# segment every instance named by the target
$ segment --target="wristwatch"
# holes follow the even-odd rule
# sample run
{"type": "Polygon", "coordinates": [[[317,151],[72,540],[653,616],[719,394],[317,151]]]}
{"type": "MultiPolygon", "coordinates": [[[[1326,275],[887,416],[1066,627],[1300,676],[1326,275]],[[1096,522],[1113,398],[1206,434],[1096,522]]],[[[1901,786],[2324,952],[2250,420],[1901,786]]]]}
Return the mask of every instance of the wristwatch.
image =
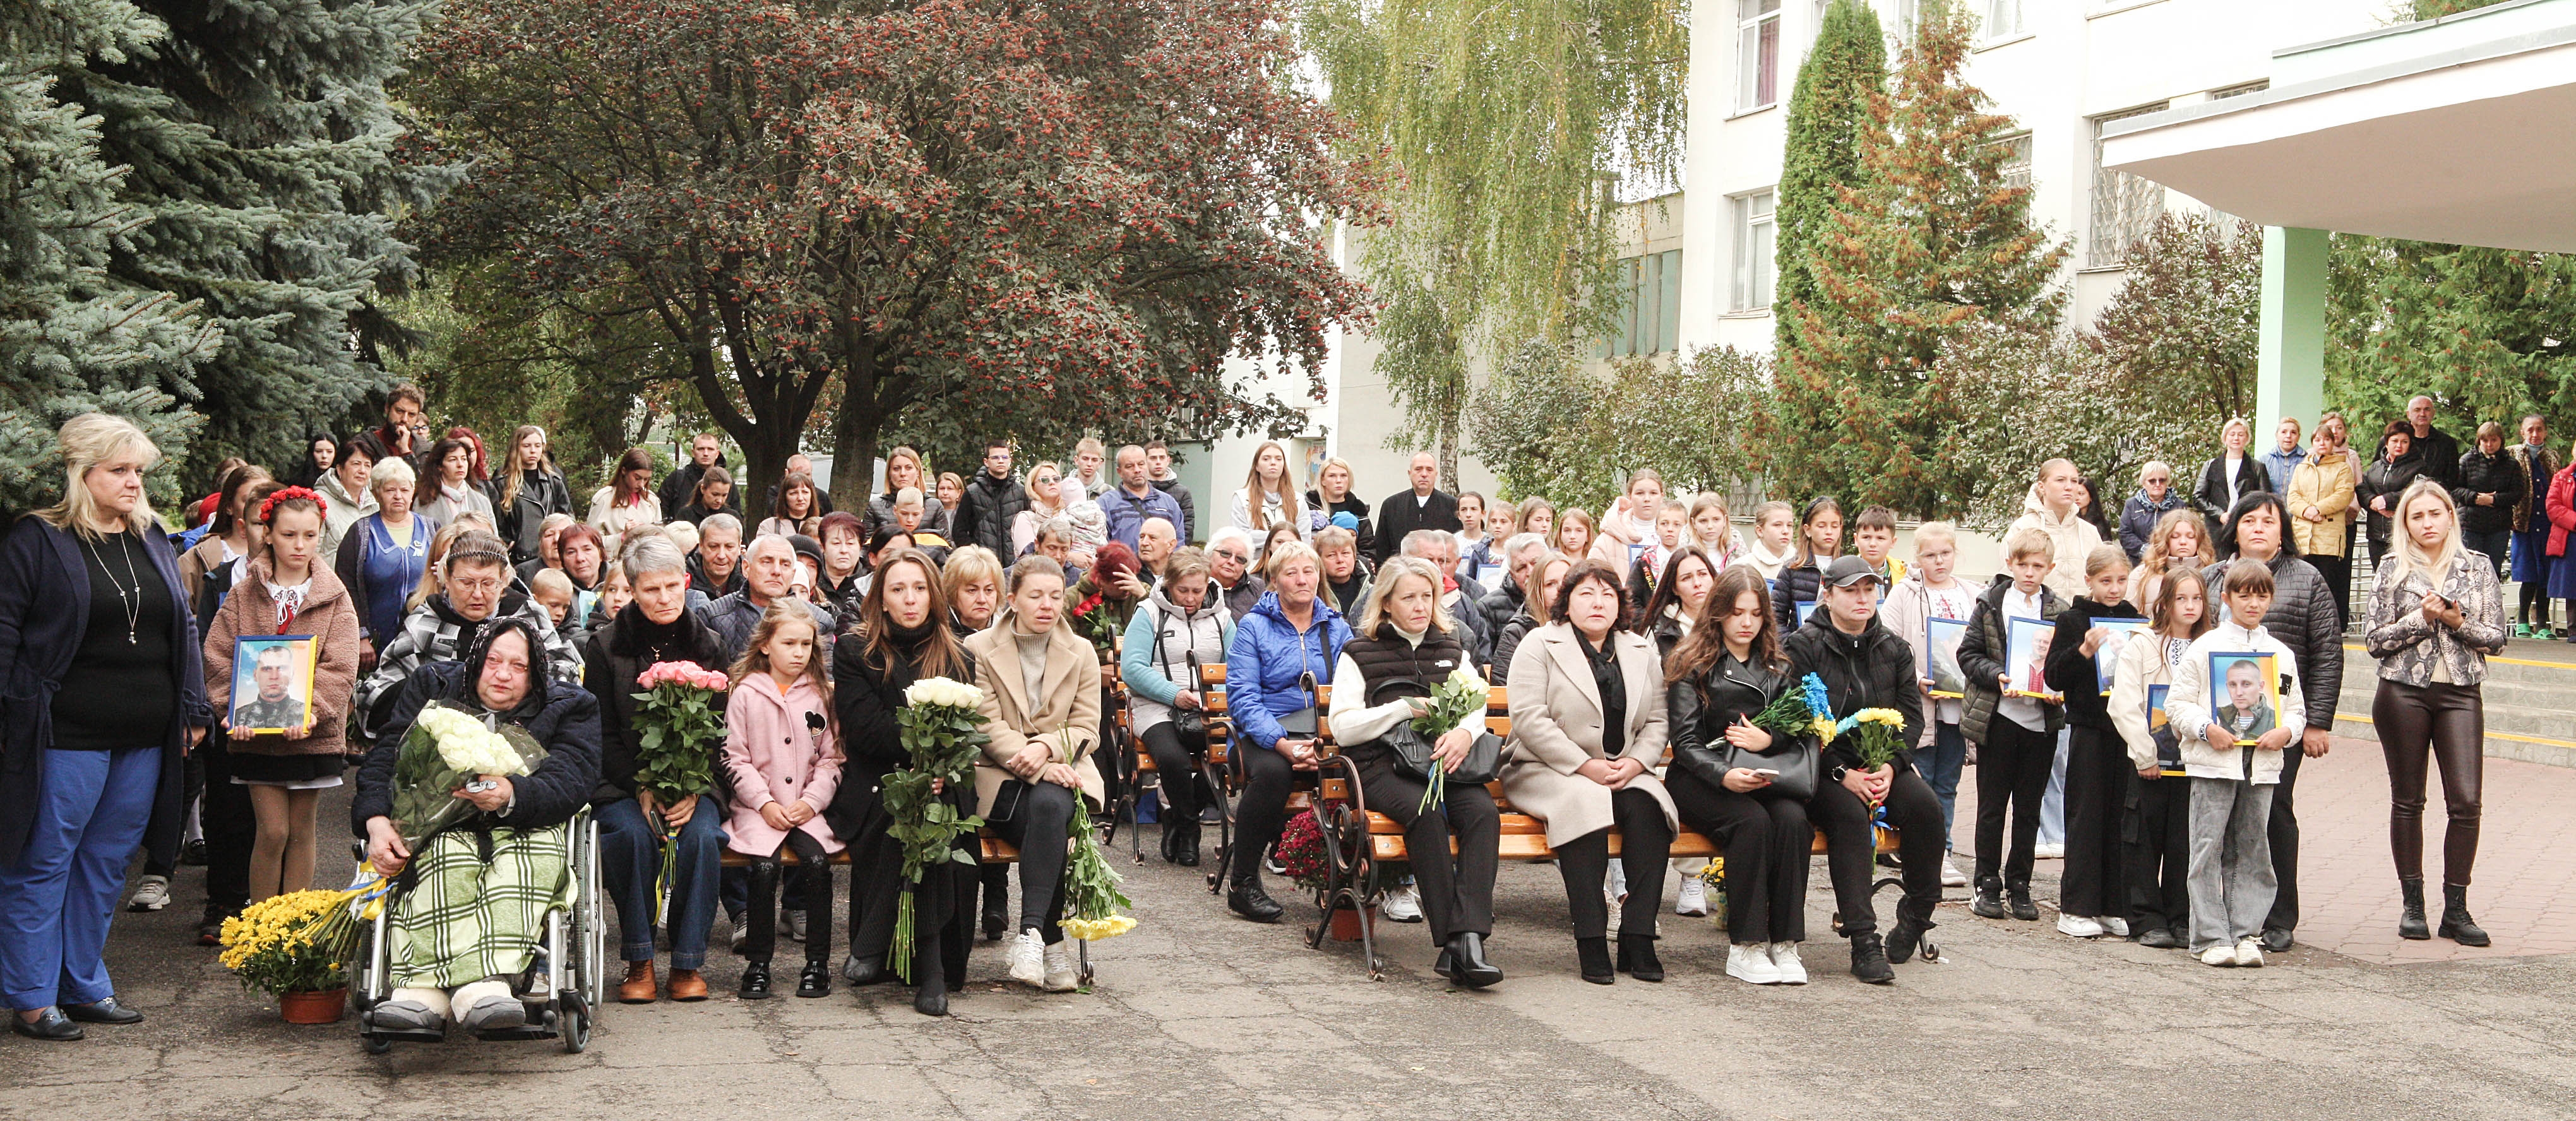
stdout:
{"type": "Polygon", "coordinates": [[[1837,763],[1830,769],[1829,774],[1830,781],[1837,784],[1843,783],[1848,772],[1848,768],[1837,763]]]}

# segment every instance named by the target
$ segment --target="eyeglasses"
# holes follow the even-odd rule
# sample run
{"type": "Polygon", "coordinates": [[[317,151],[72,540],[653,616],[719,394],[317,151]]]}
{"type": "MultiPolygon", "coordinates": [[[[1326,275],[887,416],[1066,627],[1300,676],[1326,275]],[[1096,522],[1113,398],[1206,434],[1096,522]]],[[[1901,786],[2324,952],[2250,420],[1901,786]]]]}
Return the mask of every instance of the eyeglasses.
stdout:
{"type": "Polygon", "coordinates": [[[1237,562],[1249,562],[1249,553],[1225,549],[1218,549],[1213,552],[1214,556],[1237,562]]]}

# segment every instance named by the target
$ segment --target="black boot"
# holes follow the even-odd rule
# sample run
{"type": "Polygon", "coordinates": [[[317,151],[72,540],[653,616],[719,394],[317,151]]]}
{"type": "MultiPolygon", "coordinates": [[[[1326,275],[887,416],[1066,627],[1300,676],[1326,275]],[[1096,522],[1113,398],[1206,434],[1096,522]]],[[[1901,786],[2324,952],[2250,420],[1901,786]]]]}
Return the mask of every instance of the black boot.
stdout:
{"type": "Polygon", "coordinates": [[[1885,939],[1884,951],[1890,963],[1901,964],[1911,959],[1922,945],[1924,932],[1938,924],[1917,919],[1901,908],[1885,939]]]}
{"type": "Polygon", "coordinates": [[[1175,856],[1172,862],[1184,867],[1197,867],[1200,862],[1201,835],[1199,822],[1192,817],[1186,820],[1178,821],[1167,827],[1167,831],[1177,835],[1173,843],[1175,856]]]}
{"type": "Polygon", "coordinates": [[[744,1000],[766,1000],[772,995],[770,963],[763,961],[755,961],[745,964],[738,987],[738,998],[744,1000]]]}
{"type": "Polygon", "coordinates": [[[1874,933],[1864,933],[1851,937],[1851,972],[1859,980],[1873,984],[1891,984],[1895,975],[1879,936],[1874,933]]]}
{"type": "Polygon", "coordinates": [[[949,1010],[948,993],[944,971],[932,963],[924,963],[914,1002],[915,1011],[926,1016],[945,1017],[949,1010]]]}
{"type": "Polygon", "coordinates": [[[1452,971],[1446,975],[1463,987],[1474,989],[1489,987],[1503,979],[1503,972],[1485,958],[1482,934],[1462,932],[1452,936],[1442,954],[1449,959],[1452,971]]]}
{"type": "Polygon", "coordinates": [[[1661,982],[1664,978],[1664,972],[1655,951],[1656,936],[1650,935],[1635,935],[1622,933],[1619,939],[1617,968],[1641,982],[1661,982]]]}
{"type": "Polygon", "coordinates": [[[1238,877],[1229,890],[1228,905],[1230,909],[1249,920],[1262,923],[1275,923],[1282,917],[1283,908],[1266,894],[1260,882],[1256,865],[1251,875],[1238,877]]]}
{"type": "Polygon", "coordinates": [[[2399,927],[2400,938],[2410,940],[2429,940],[2432,936],[2426,917],[2423,879],[2419,876],[2401,878],[2402,911],[2399,927]]]}
{"type": "Polygon", "coordinates": [[[863,957],[853,955],[845,959],[842,973],[844,981],[854,986],[869,986],[884,982],[889,976],[882,955],[863,957]]]}
{"type": "Polygon", "coordinates": [[[2008,910],[2014,919],[2022,921],[2036,921],[2039,917],[2029,886],[2026,882],[2007,886],[2006,894],[2008,910]]]}
{"type": "Polygon", "coordinates": [[[831,991],[831,970],[827,961],[819,960],[809,960],[801,972],[795,995],[801,998],[818,998],[828,996],[831,991]]]}
{"type": "Polygon", "coordinates": [[[1583,981],[1600,985],[1609,985],[1615,982],[1615,968],[1606,937],[1576,938],[1580,973],[1583,981]]]}
{"type": "Polygon", "coordinates": [[[1005,864],[987,865],[980,874],[982,891],[981,924],[984,937],[987,942],[1000,940],[1008,930],[1011,921],[1007,909],[1007,885],[1010,866],[1005,864]]]}
{"type": "Polygon", "coordinates": [[[2439,925],[2439,933],[2465,946],[2484,947],[2491,945],[2490,936],[2473,922],[2466,905],[2466,885],[2445,884],[2445,910],[2439,925]]]}
{"type": "Polygon", "coordinates": [[[2006,916],[2001,900],[2001,883],[1999,879],[1987,878],[1978,883],[1971,904],[1972,914],[1991,919],[2001,919],[2006,916]]]}

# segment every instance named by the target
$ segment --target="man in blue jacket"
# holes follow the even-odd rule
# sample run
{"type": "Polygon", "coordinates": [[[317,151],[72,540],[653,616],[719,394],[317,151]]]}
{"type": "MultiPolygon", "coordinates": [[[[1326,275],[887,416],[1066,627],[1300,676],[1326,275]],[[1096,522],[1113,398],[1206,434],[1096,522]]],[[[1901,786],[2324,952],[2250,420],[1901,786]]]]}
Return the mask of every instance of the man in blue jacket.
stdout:
{"type": "Polygon", "coordinates": [[[1148,473],[1146,454],[1138,445],[1126,445],[1116,455],[1117,485],[1096,499],[1105,512],[1109,537],[1134,549],[1138,547],[1139,531],[1146,520],[1160,517],[1175,527],[1183,526],[1185,519],[1178,501],[1155,486],[1148,473]]]}
{"type": "Polygon", "coordinates": [[[1344,644],[1352,637],[1349,626],[1338,612],[1316,597],[1321,570],[1311,550],[1301,543],[1284,543],[1272,587],[1239,622],[1227,658],[1227,707],[1234,720],[1246,782],[1238,809],[1234,843],[1226,858],[1230,865],[1229,908],[1253,922],[1277,922],[1283,909],[1264,892],[1259,877],[1265,852],[1279,837],[1295,772],[1318,769],[1316,735],[1322,724],[1321,705],[1312,687],[1328,685],[1344,644]]]}

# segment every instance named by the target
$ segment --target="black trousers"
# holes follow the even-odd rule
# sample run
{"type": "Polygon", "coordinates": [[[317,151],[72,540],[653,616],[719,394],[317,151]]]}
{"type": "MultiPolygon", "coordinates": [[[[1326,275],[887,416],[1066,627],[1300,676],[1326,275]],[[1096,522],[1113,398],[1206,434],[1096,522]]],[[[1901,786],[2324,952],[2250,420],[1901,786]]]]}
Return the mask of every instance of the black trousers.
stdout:
{"type": "Polygon", "coordinates": [[[1801,800],[1739,793],[1708,783],[1696,774],[1676,768],[1667,772],[1666,787],[1684,827],[1713,839],[1721,848],[1729,941],[1742,945],[1804,941],[1804,897],[1807,888],[1813,832],[1801,800]]]}
{"type": "Polygon", "coordinates": [[[2188,892],[2190,782],[2186,776],[2165,776],[2147,780],[2133,772],[2128,776],[2122,843],[2126,864],[2127,913],[2134,933],[2161,928],[2173,932],[2179,940],[2189,941],[2188,892]]]}
{"type": "Polygon", "coordinates": [[[1198,757],[1183,746],[1173,725],[1167,720],[1146,729],[1140,737],[1160,776],[1159,797],[1163,805],[1161,820],[1165,830],[1179,824],[1195,824],[1200,810],[1198,794],[1198,757]]]}
{"type": "Polygon", "coordinates": [[[1067,858],[1068,831],[1078,791],[1050,781],[1028,785],[1014,819],[994,826],[995,832],[1018,848],[1021,914],[1015,930],[1038,929],[1045,943],[1055,944],[1065,936],[1060,926],[1065,900],[1063,876],[1067,858]]]}
{"type": "MultiPolygon", "coordinates": [[[[1622,936],[1655,936],[1673,832],[1664,815],[1662,805],[1643,789],[1632,787],[1611,791],[1614,822],[1623,836],[1621,863],[1627,879],[1628,897],[1622,908],[1622,936]]],[[[1578,939],[1606,937],[1608,904],[1603,891],[1609,860],[1607,828],[1553,846],[1566,887],[1573,932],[1578,939]]]]}
{"type": "MultiPolygon", "coordinates": [[[[785,868],[777,854],[752,860],[749,870],[745,956],[748,961],[767,963],[774,956],[779,908],[776,899],[785,868]]],[[[821,843],[803,830],[791,830],[778,851],[794,853],[799,860],[807,903],[827,917],[831,912],[835,876],[821,843]]],[[[820,922],[809,922],[805,946],[807,962],[826,962],[830,960],[831,924],[827,918],[820,922]]]]}
{"type": "Polygon", "coordinates": [[[2265,922],[2265,930],[2295,931],[2299,916],[2297,878],[2299,831],[2294,804],[2294,786],[2305,754],[2298,741],[2293,741],[2284,751],[2284,768],[2275,787],[2267,828],[2277,887],[2273,906],[2265,922]]]}
{"type": "Polygon", "coordinates": [[[2469,886],[2478,847],[2482,806],[2483,732],[2482,687],[2435,683],[2420,687],[2382,678],[2371,710],[2389,770],[2392,795],[2390,821],[2392,855],[2400,878],[2422,877],[2422,823],[2429,758],[2440,766],[2447,820],[2443,850],[2446,885],[2469,886]]]}
{"type": "Polygon", "coordinates": [[[144,836],[145,857],[143,875],[174,876],[184,842],[188,815],[205,791],[205,752],[202,747],[188,753],[181,765],[182,791],[175,805],[158,798],[144,836]]]}
{"type": "Polygon", "coordinates": [[[2070,749],[2065,792],[2065,863],[2060,886],[2060,909],[2064,914],[2096,918],[2121,915],[2126,897],[2122,835],[2129,784],[2136,778],[2124,743],[2116,733],[2076,724],[2070,731],[2070,749]]]}
{"type": "Polygon", "coordinates": [[[1363,768],[1361,788],[1369,809],[1384,814],[1405,828],[1408,859],[1421,899],[1428,932],[1435,946],[1444,946],[1455,933],[1489,936],[1493,928],[1493,899],[1498,867],[1499,813],[1490,793],[1483,785],[1444,783],[1446,808],[1420,809],[1427,785],[1382,767],[1363,768]],[[1457,849],[1454,857],[1448,856],[1453,838],[1457,849]]]}
{"type": "MultiPolygon", "coordinates": [[[[1829,874],[1834,886],[1843,935],[1850,937],[1876,933],[1877,925],[1873,899],[1875,839],[1870,808],[1844,785],[1826,780],[1806,806],[1808,817],[1827,837],[1829,874]]],[[[1903,893],[1898,910],[1899,916],[1928,927],[1941,897],[1940,872],[1945,845],[1939,799],[1910,766],[1897,766],[1883,806],[1889,826],[1897,830],[1903,893]]],[[[2042,754],[2040,768],[2043,778],[2049,765],[2048,753],[2042,754]]]]}
{"type": "MultiPolygon", "coordinates": [[[[942,968],[947,986],[953,990],[964,985],[967,958],[973,944],[975,916],[972,908],[980,871],[1007,872],[1007,866],[951,863],[925,870],[923,882],[915,887],[913,980],[924,978],[923,968],[935,964],[942,968]]],[[[852,956],[883,958],[888,954],[904,884],[900,848],[880,824],[850,844],[853,871],[849,918],[852,956]]],[[[980,853],[980,843],[970,836],[958,842],[959,850],[980,853]]],[[[809,941],[809,960],[816,960],[809,941]]]]}
{"type": "Polygon", "coordinates": [[[1990,718],[1985,742],[1979,745],[1977,768],[1978,812],[1975,833],[1975,881],[1981,890],[1993,880],[2014,891],[2028,891],[2032,874],[2042,801],[2054,761],[2055,737],[2049,733],[2027,729],[1998,712],[1990,718]],[[2008,855],[2005,846],[2006,814],[2011,816],[2011,843],[2008,855]]]}
{"type": "Polygon", "coordinates": [[[1237,756],[1245,772],[1245,785],[1237,807],[1229,876],[1236,883],[1257,881],[1265,851],[1276,842],[1285,823],[1287,799],[1292,790],[1295,772],[1287,757],[1274,750],[1262,748],[1245,739],[1237,747],[1237,756]]]}
{"type": "Polygon", "coordinates": [[[249,865],[257,824],[246,785],[233,783],[231,756],[220,734],[209,734],[197,749],[205,756],[205,787],[199,825],[206,844],[206,912],[209,916],[237,914],[248,902],[249,865]]]}
{"type": "Polygon", "coordinates": [[[2331,557],[2309,555],[2303,556],[2320,574],[2337,606],[2339,624],[2350,620],[2350,590],[2352,578],[2352,562],[2348,556],[2335,556],[2331,557]]]}

